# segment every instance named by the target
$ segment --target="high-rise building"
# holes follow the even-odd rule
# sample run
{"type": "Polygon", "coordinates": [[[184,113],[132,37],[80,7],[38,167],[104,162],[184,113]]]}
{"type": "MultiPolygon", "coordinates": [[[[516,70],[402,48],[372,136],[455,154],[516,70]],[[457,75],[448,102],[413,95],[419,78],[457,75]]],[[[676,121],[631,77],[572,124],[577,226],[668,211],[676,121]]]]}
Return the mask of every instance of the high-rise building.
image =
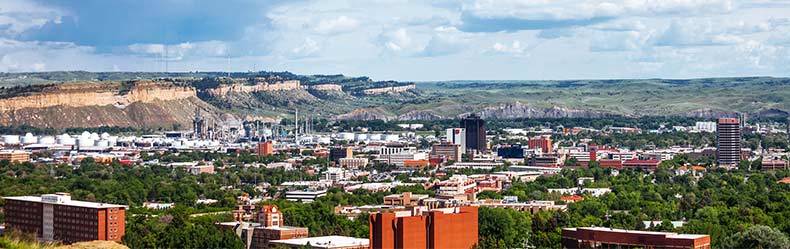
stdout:
{"type": "Polygon", "coordinates": [[[424,207],[416,207],[411,210],[371,214],[369,221],[369,236],[371,248],[387,249],[392,248],[473,248],[478,241],[478,207],[468,206],[466,207],[447,208],[428,210],[423,211],[424,207]]]}
{"type": "Polygon", "coordinates": [[[453,144],[459,145],[460,147],[461,153],[465,153],[466,149],[466,142],[465,138],[466,134],[465,129],[461,128],[450,128],[446,130],[446,132],[447,142],[453,144]]]}
{"type": "Polygon", "coordinates": [[[27,196],[5,197],[5,222],[8,230],[15,230],[25,233],[34,233],[39,238],[45,241],[60,241],[68,243],[97,240],[104,240],[121,241],[125,231],[125,214],[126,206],[110,204],[71,200],[70,195],[63,193],[47,194],[39,196],[27,196]]]}
{"type": "Polygon", "coordinates": [[[717,163],[721,166],[737,166],[740,161],[741,145],[741,129],[739,120],[736,118],[720,118],[717,122],[717,163]]]}
{"type": "Polygon", "coordinates": [[[697,249],[711,249],[710,235],[684,234],[671,233],[665,232],[643,231],[629,230],[600,227],[579,227],[577,228],[563,228],[561,234],[562,238],[561,243],[563,248],[674,248],[697,249]]]}
{"type": "Polygon", "coordinates": [[[478,116],[473,113],[460,121],[460,125],[465,131],[465,138],[466,150],[474,150],[478,151],[483,152],[487,151],[486,140],[486,136],[485,121],[478,116]]]}

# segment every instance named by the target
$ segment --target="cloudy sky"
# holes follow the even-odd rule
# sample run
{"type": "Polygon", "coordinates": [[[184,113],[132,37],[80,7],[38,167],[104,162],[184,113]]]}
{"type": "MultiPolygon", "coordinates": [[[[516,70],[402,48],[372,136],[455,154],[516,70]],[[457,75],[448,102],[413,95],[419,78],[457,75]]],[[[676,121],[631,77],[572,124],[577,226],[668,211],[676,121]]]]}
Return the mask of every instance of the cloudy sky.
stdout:
{"type": "Polygon", "coordinates": [[[382,80],[523,79],[643,78],[673,78],[747,76],[790,76],[790,0],[688,0],[514,0],[418,1],[396,0],[233,0],[217,1],[177,0],[50,0],[1,0],[0,5],[0,72],[71,70],[106,71],[246,71],[255,70],[288,71],[307,74],[329,74],[366,75],[382,80]]]}

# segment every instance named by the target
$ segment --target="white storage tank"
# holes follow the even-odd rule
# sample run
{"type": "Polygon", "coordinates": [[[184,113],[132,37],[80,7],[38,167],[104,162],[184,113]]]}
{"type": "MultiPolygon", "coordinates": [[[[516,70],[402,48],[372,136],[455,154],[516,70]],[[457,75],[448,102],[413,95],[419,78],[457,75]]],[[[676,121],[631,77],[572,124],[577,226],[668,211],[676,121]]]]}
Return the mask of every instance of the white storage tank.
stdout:
{"type": "Polygon", "coordinates": [[[97,146],[102,147],[109,147],[110,145],[110,141],[106,140],[102,139],[104,140],[99,140],[96,144],[97,146]]]}
{"type": "Polygon", "coordinates": [[[5,143],[6,144],[14,144],[12,145],[20,144],[20,136],[18,135],[3,135],[3,140],[5,143]]]}
{"type": "Polygon", "coordinates": [[[399,140],[399,136],[394,134],[389,134],[391,135],[386,135],[385,140],[389,142],[394,142],[399,140]]]}
{"type": "Polygon", "coordinates": [[[57,144],[66,145],[68,146],[77,144],[76,143],[76,140],[70,136],[67,135],[63,136],[59,136],[57,139],[57,144]]]}
{"type": "Polygon", "coordinates": [[[55,144],[56,140],[55,137],[51,136],[44,136],[40,138],[39,141],[40,144],[45,144],[49,145],[51,144],[55,144]]]}
{"type": "Polygon", "coordinates": [[[34,144],[38,143],[38,137],[33,135],[32,133],[28,133],[23,137],[22,138],[22,143],[25,144],[34,144]]]}
{"type": "Polygon", "coordinates": [[[81,137],[77,139],[77,144],[81,147],[90,147],[95,145],[96,142],[97,141],[89,137],[81,137]]]}
{"type": "Polygon", "coordinates": [[[344,132],[343,133],[339,133],[339,139],[342,140],[353,140],[355,136],[355,134],[354,133],[344,132]]]}

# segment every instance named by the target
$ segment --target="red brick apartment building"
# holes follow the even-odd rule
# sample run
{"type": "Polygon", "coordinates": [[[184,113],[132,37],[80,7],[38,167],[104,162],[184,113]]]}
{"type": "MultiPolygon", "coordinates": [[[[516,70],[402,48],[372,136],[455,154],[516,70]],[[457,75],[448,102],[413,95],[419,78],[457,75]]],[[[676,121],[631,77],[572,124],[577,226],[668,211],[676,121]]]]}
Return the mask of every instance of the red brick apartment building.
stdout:
{"type": "Polygon", "coordinates": [[[72,200],[68,194],[48,194],[37,196],[4,197],[5,201],[4,211],[6,216],[5,221],[7,229],[28,233],[35,233],[38,238],[45,241],[60,241],[68,243],[97,240],[105,240],[120,241],[125,233],[125,212],[127,206],[102,203],[79,201],[72,200]]]}
{"type": "Polygon", "coordinates": [[[567,248],[571,249],[580,248],[628,248],[667,249],[673,248],[682,249],[710,249],[710,235],[682,234],[662,232],[642,231],[617,229],[598,227],[580,227],[578,228],[564,228],[562,231],[562,248],[567,248]]]}
{"type": "Polygon", "coordinates": [[[370,226],[369,240],[371,248],[383,249],[396,248],[472,248],[478,241],[478,212],[477,207],[465,207],[449,208],[428,210],[417,208],[408,211],[390,212],[371,214],[369,222],[370,226]]]}

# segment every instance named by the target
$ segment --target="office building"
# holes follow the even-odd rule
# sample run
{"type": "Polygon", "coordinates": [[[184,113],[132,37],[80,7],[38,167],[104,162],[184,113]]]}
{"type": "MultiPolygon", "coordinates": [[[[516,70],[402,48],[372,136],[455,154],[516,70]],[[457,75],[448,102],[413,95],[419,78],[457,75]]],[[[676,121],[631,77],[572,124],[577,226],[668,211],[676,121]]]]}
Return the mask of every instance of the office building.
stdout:
{"type": "Polygon", "coordinates": [[[717,124],[717,161],[718,165],[732,167],[737,166],[741,158],[740,154],[741,152],[741,129],[739,120],[735,118],[719,118],[717,124]]]}
{"type": "Polygon", "coordinates": [[[342,158],[352,158],[353,156],[353,151],[352,147],[334,147],[330,149],[329,158],[330,161],[337,162],[342,158]]]}
{"type": "Polygon", "coordinates": [[[274,152],[273,141],[265,141],[267,142],[262,142],[258,143],[256,153],[260,156],[265,156],[272,155],[274,152]]]}
{"type": "Polygon", "coordinates": [[[4,151],[0,151],[0,161],[4,160],[8,160],[9,162],[16,163],[29,162],[30,160],[30,153],[25,151],[17,150],[2,150],[4,151]]]}
{"type": "Polygon", "coordinates": [[[486,140],[486,136],[485,121],[475,114],[472,114],[464,118],[460,122],[461,126],[465,131],[465,138],[466,150],[472,150],[482,152],[487,152],[486,140]]]}
{"type": "Polygon", "coordinates": [[[450,161],[459,162],[462,160],[462,155],[463,151],[460,145],[452,143],[446,142],[441,143],[433,145],[430,155],[433,156],[438,156],[443,157],[446,161],[450,161]]]}
{"type": "Polygon", "coordinates": [[[345,168],[363,168],[367,166],[369,162],[370,161],[366,158],[339,158],[338,161],[339,166],[345,168]]]}
{"type": "Polygon", "coordinates": [[[550,136],[548,135],[542,135],[544,136],[539,136],[533,137],[528,140],[528,149],[537,149],[542,153],[551,153],[553,150],[553,144],[550,136]]]}
{"type": "Polygon", "coordinates": [[[399,194],[394,194],[388,195],[383,198],[384,205],[401,206],[410,207],[419,205],[421,200],[429,198],[430,196],[426,194],[413,194],[410,192],[406,192],[399,194]]]}
{"type": "Polygon", "coordinates": [[[676,248],[699,249],[707,249],[711,248],[710,239],[710,235],[681,234],[664,232],[642,231],[628,230],[599,227],[580,227],[578,228],[563,228],[561,234],[562,238],[561,243],[563,248],[676,248]]]}
{"type": "Polygon", "coordinates": [[[436,209],[430,210],[424,207],[416,207],[409,210],[371,214],[369,222],[369,239],[371,248],[389,249],[394,248],[473,248],[478,241],[478,207],[467,206],[463,207],[436,209]]]}
{"type": "Polygon", "coordinates": [[[525,158],[525,155],[524,150],[521,146],[521,145],[516,144],[516,145],[505,146],[497,148],[497,156],[504,158],[514,158],[521,159],[525,158]]]}
{"type": "Polygon", "coordinates": [[[232,229],[241,239],[245,245],[245,249],[263,249],[272,247],[271,242],[279,240],[284,240],[304,238],[308,238],[309,229],[304,227],[294,227],[285,225],[285,218],[276,205],[264,205],[255,214],[255,223],[238,221],[218,223],[219,226],[228,229],[232,229]]]}
{"type": "Polygon", "coordinates": [[[466,144],[465,140],[466,132],[464,128],[451,128],[446,130],[446,134],[447,140],[448,143],[455,144],[460,146],[460,151],[465,154],[466,148],[466,144]]]}
{"type": "Polygon", "coordinates": [[[125,212],[127,206],[102,203],[89,202],[72,200],[68,194],[59,193],[33,196],[4,197],[5,201],[4,211],[5,215],[5,223],[8,230],[15,230],[25,233],[35,233],[36,237],[44,241],[60,241],[68,243],[97,240],[121,241],[125,231],[125,212]]]}

